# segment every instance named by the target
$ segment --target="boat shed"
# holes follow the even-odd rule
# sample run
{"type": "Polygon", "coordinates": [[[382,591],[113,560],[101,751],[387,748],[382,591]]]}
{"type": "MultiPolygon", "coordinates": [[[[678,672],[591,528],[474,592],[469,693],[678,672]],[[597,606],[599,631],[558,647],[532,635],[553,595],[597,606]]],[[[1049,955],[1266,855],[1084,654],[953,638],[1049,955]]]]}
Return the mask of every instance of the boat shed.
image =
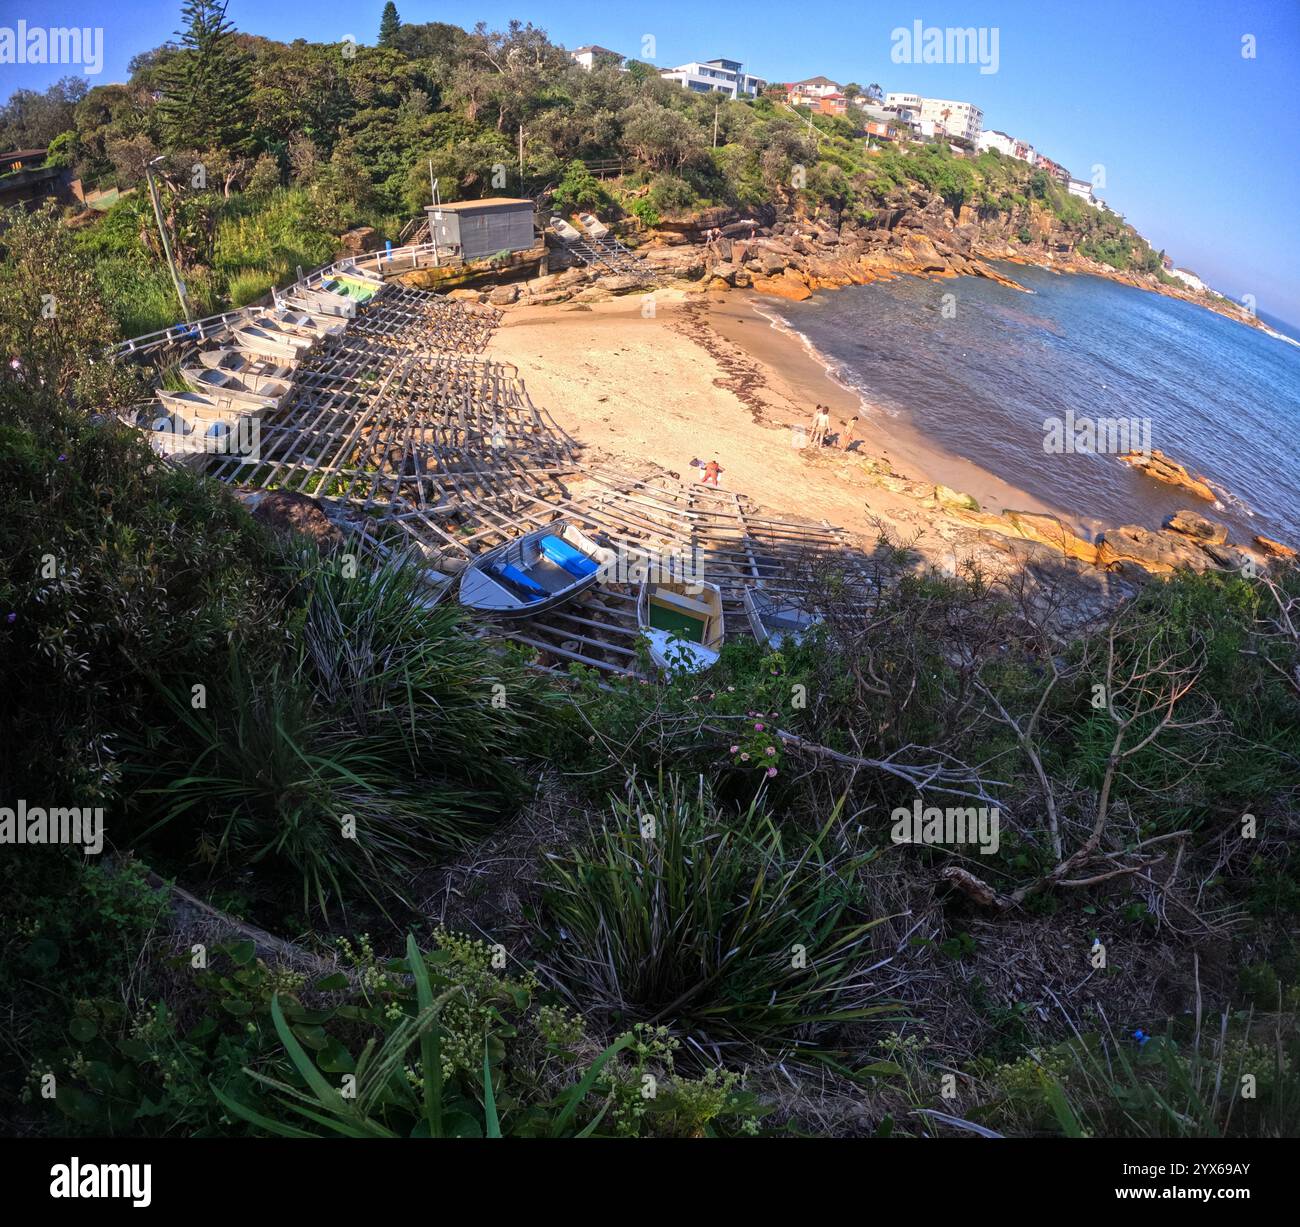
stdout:
{"type": "Polygon", "coordinates": [[[533,218],[534,206],[532,200],[494,197],[474,200],[427,206],[431,236],[441,252],[458,255],[465,261],[482,259],[503,252],[529,251],[535,244],[533,218]]]}

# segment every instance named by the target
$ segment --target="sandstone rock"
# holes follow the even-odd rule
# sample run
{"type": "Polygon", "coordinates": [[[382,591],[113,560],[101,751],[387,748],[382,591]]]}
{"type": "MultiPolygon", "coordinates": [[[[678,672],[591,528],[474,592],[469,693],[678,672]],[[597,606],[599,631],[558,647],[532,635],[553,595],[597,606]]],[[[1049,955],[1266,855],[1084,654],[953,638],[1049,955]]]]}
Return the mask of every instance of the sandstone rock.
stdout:
{"type": "Polygon", "coordinates": [[[934,497],[942,506],[961,508],[975,512],[980,511],[979,503],[974,497],[941,484],[934,486],[934,497]]]}
{"type": "Polygon", "coordinates": [[[1164,527],[1192,538],[1202,545],[1217,545],[1227,541],[1227,529],[1193,511],[1181,510],[1164,519],[1164,527]]]}
{"type": "Polygon", "coordinates": [[[1062,556],[1092,565],[1097,563],[1097,546],[1079,537],[1058,518],[1049,514],[1009,510],[999,516],[956,507],[958,518],[962,521],[1008,537],[1032,542],[1055,551],[1062,556]]]}
{"type": "Polygon", "coordinates": [[[1149,453],[1137,452],[1124,453],[1118,457],[1121,461],[1159,481],[1184,488],[1203,499],[1213,502],[1216,497],[1204,476],[1190,474],[1184,466],[1169,458],[1157,449],[1149,453]]]}
{"type": "Polygon", "coordinates": [[[482,295],[480,291],[467,288],[457,288],[447,292],[446,297],[451,300],[462,302],[478,302],[482,301],[482,295]]]}
{"type": "Polygon", "coordinates": [[[1296,550],[1281,543],[1263,536],[1257,535],[1253,539],[1254,543],[1269,556],[1284,559],[1296,558],[1296,550]]]}
{"type": "Polygon", "coordinates": [[[536,294],[531,294],[526,301],[528,305],[546,305],[564,302],[568,301],[573,295],[573,290],[566,288],[559,288],[536,294]]]}
{"type": "Polygon", "coordinates": [[[328,518],[315,500],[303,494],[281,490],[258,492],[252,514],[254,519],[277,532],[294,532],[307,537],[323,548],[341,543],[344,539],[341,531],[328,518]]]}
{"type": "Polygon", "coordinates": [[[1210,560],[1206,553],[1178,534],[1169,532],[1155,532],[1139,526],[1128,525],[1102,533],[1097,543],[1097,559],[1100,566],[1109,567],[1119,562],[1136,563],[1156,574],[1170,574],[1179,569],[1187,569],[1200,573],[1210,568],[1210,560]]]}
{"type": "Polygon", "coordinates": [[[905,494],[920,498],[925,497],[930,493],[930,489],[924,484],[910,479],[902,478],[892,474],[876,475],[874,480],[877,485],[894,493],[905,494]]]}
{"type": "Polygon", "coordinates": [[[810,297],[812,292],[804,282],[796,277],[790,276],[788,270],[779,277],[754,277],[752,283],[752,288],[757,292],[796,301],[802,301],[810,297]]]}
{"type": "Polygon", "coordinates": [[[719,261],[711,266],[707,271],[709,277],[713,280],[720,280],[729,286],[734,284],[736,274],[738,270],[735,265],[727,261],[719,261]]]}
{"type": "Polygon", "coordinates": [[[350,255],[354,256],[376,250],[382,245],[382,241],[373,227],[361,226],[345,232],[340,238],[341,251],[345,255],[350,255]]]}
{"type": "Polygon", "coordinates": [[[1264,569],[1251,552],[1236,546],[1225,543],[1221,544],[1208,544],[1204,546],[1205,552],[1220,569],[1236,572],[1245,571],[1256,571],[1264,569]]]}
{"type": "Polygon", "coordinates": [[[500,306],[509,305],[518,301],[520,291],[518,285],[507,285],[494,288],[487,297],[490,304],[500,306]]]}
{"type": "Polygon", "coordinates": [[[693,246],[657,249],[638,253],[645,264],[656,270],[693,280],[704,274],[705,265],[701,249],[693,246]]]}
{"type": "Polygon", "coordinates": [[[642,284],[637,277],[629,274],[611,274],[598,278],[597,286],[613,293],[624,293],[641,288],[642,284]]]}

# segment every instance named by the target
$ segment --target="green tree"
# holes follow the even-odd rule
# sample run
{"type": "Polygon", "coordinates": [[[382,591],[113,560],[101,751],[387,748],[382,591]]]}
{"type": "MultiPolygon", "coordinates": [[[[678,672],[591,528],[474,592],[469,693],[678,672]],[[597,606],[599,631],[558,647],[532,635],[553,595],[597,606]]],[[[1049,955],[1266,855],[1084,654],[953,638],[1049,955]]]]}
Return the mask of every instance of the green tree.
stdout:
{"type": "Polygon", "coordinates": [[[180,34],[181,48],[161,69],[162,91],[159,110],[164,136],[171,147],[179,149],[224,149],[236,152],[248,152],[252,145],[250,93],[252,84],[249,61],[235,42],[233,25],[226,20],[226,0],[188,0],[181,10],[187,26],[180,34]]]}
{"type": "Polygon", "coordinates": [[[396,7],[392,0],[388,0],[383,9],[379,31],[378,44],[383,47],[391,47],[396,45],[397,36],[402,24],[396,7]]]}

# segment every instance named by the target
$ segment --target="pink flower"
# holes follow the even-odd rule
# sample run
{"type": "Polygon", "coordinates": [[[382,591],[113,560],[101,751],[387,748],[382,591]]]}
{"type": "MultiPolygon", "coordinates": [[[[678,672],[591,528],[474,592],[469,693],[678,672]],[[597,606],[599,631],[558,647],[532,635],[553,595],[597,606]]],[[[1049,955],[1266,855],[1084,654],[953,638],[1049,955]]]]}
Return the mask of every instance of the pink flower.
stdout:
{"type": "Polygon", "coordinates": [[[762,732],[765,726],[761,723],[755,723],[754,727],[756,731],[762,732]]]}
{"type": "Polygon", "coordinates": [[[749,761],[750,756],[747,752],[740,755],[742,761],[749,761]]]}
{"type": "Polygon", "coordinates": [[[776,766],[771,766],[767,769],[766,774],[767,778],[775,777],[778,773],[776,766]]]}
{"type": "Polygon", "coordinates": [[[773,756],[776,752],[775,746],[767,746],[765,753],[769,756],[773,756]]]}
{"type": "Polygon", "coordinates": [[[739,745],[732,745],[730,748],[730,753],[734,754],[739,752],[739,745]]]}

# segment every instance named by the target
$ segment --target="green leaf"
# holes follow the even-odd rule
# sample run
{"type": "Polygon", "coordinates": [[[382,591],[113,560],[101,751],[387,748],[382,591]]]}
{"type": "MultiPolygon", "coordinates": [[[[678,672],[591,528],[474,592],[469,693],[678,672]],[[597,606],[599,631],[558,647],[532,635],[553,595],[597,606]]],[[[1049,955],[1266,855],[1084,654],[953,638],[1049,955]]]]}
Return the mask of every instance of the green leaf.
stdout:
{"type": "MultiPolygon", "coordinates": [[[[421,1036],[421,1055],[423,1071],[423,1096],[424,1114],[429,1137],[443,1137],[442,1106],[442,1072],[440,1042],[441,1029],[440,1022],[436,1021],[421,1036]]],[[[407,962],[415,983],[418,1009],[421,1013],[433,1007],[433,996],[425,961],[412,934],[407,935],[407,962]]]]}
{"type": "Polygon", "coordinates": [[[68,1028],[73,1039],[80,1043],[90,1042],[98,1033],[98,1027],[94,1020],[80,1017],[72,1018],[68,1028]]]}
{"type": "Polygon", "coordinates": [[[498,1138],[502,1136],[496,1108],[487,1040],[485,1036],[483,1068],[484,1102],[486,1133],[487,1138],[498,1138]]]}
{"type": "Polygon", "coordinates": [[[552,1130],[552,1137],[560,1137],[579,1106],[591,1089],[605,1064],[620,1051],[632,1044],[635,1038],[633,1034],[629,1033],[621,1037],[605,1049],[595,1060],[581,1081],[568,1093],[566,1105],[555,1121],[552,1130]]]}

